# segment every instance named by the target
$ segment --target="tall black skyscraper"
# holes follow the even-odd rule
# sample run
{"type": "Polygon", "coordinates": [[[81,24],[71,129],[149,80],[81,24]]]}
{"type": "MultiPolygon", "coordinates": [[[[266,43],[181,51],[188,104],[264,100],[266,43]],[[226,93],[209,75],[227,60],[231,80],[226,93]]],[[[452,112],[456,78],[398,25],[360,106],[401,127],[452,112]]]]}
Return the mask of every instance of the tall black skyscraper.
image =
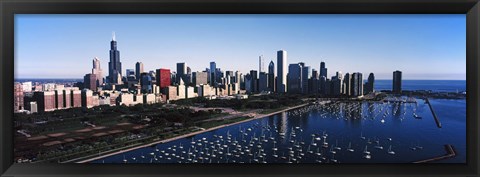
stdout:
{"type": "Polygon", "coordinates": [[[328,89],[325,84],[327,83],[325,82],[328,77],[327,76],[327,68],[325,66],[325,62],[321,62],[320,65],[320,76],[319,74],[320,80],[319,85],[320,89],[320,93],[325,94],[326,94],[326,90],[328,89]]]}
{"type": "Polygon", "coordinates": [[[327,78],[327,68],[325,66],[325,62],[321,62],[320,65],[320,77],[323,76],[327,78]]]}
{"type": "Polygon", "coordinates": [[[137,62],[136,65],[135,73],[136,79],[140,81],[141,79],[141,75],[144,71],[143,63],[141,62],[137,62]]]}
{"type": "Polygon", "coordinates": [[[375,78],[373,73],[370,73],[368,77],[368,79],[366,83],[365,84],[365,94],[371,93],[374,92],[374,82],[375,78]]]}
{"type": "Polygon", "coordinates": [[[186,76],[187,72],[187,68],[185,63],[184,62],[182,63],[177,63],[177,68],[176,83],[178,84],[180,83],[180,79],[182,79],[184,83],[188,84],[186,76]]]}
{"type": "Polygon", "coordinates": [[[252,70],[250,71],[251,79],[251,91],[252,93],[256,93],[259,92],[258,87],[259,89],[258,84],[258,77],[257,77],[258,75],[256,70],[252,70]]]}
{"type": "Polygon", "coordinates": [[[274,63],[272,60],[269,64],[268,69],[268,87],[269,91],[270,91],[274,92],[275,90],[275,70],[274,72],[275,67],[274,63]]]}
{"type": "Polygon", "coordinates": [[[402,87],[401,89],[402,83],[402,72],[397,70],[393,72],[393,88],[392,92],[395,94],[401,94],[402,92],[402,87]]]}
{"type": "Polygon", "coordinates": [[[120,53],[117,49],[117,42],[115,38],[115,33],[113,33],[112,38],[111,44],[110,55],[108,83],[115,84],[121,84],[121,77],[122,79],[121,71],[122,71],[120,59],[120,53]]]}
{"type": "Polygon", "coordinates": [[[215,87],[217,82],[216,66],[216,63],[214,62],[210,62],[210,74],[209,72],[210,78],[209,76],[210,80],[210,85],[215,87]]]}
{"type": "Polygon", "coordinates": [[[356,72],[351,74],[351,96],[358,97],[363,95],[363,82],[362,73],[356,72]]]}

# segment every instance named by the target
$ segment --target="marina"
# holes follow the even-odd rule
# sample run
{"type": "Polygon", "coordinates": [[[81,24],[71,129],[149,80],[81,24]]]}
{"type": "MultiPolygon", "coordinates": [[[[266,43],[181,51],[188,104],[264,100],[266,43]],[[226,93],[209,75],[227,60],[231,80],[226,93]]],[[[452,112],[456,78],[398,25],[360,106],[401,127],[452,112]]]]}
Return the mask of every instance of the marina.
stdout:
{"type": "MultiPolygon", "coordinates": [[[[441,131],[433,123],[433,115],[422,99],[416,99],[418,103],[396,102],[347,102],[335,101],[327,103],[310,105],[258,119],[244,122],[191,136],[179,138],[175,140],[95,159],[91,163],[409,163],[440,156],[445,153],[444,145],[450,140],[435,142],[429,137],[436,136],[441,136],[441,131]]],[[[450,160],[455,160],[454,156],[449,156],[450,160]]]]}
{"type": "Polygon", "coordinates": [[[438,128],[442,128],[441,121],[440,123],[439,119],[436,114],[431,104],[430,103],[428,98],[425,98],[425,103],[428,104],[433,116],[436,123],[438,127],[438,128]]]}
{"type": "Polygon", "coordinates": [[[427,159],[415,162],[413,163],[426,163],[438,161],[449,158],[452,158],[456,156],[455,150],[454,149],[452,145],[445,145],[445,149],[447,152],[446,154],[441,156],[427,159]]]}

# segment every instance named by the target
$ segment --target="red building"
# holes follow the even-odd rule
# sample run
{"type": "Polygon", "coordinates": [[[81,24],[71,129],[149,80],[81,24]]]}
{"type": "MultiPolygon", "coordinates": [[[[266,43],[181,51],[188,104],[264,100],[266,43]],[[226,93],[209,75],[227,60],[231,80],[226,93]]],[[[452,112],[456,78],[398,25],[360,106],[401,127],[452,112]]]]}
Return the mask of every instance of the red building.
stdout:
{"type": "Polygon", "coordinates": [[[14,88],[14,112],[17,112],[24,109],[24,102],[23,87],[21,83],[15,83],[14,88]]]}
{"type": "Polygon", "coordinates": [[[63,103],[64,97],[63,90],[55,90],[54,93],[55,91],[56,107],[57,109],[61,109],[65,108],[64,105],[64,101],[63,103]]]}
{"type": "Polygon", "coordinates": [[[39,112],[41,112],[52,111],[56,109],[56,105],[55,92],[53,91],[43,91],[39,92],[34,92],[34,97],[37,103],[37,108],[39,112]]]}
{"type": "Polygon", "coordinates": [[[71,91],[69,90],[62,90],[63,94],[63,107],[66,108],[71,108],[71,91]]]}
{"type": "Polygon", "coordinates": [[[79,90],[71,90],[71,107],[81,107],[82,100],[81,99],[81,91],[79,90]]]}
{"type": "Polygon", "coordinates": [[[170,69],[157,69],[156,72],[156,82],[160,87],[161,88],[165,88],[169,86],[170,86],[171,80],[171,78],[170,69]]]}

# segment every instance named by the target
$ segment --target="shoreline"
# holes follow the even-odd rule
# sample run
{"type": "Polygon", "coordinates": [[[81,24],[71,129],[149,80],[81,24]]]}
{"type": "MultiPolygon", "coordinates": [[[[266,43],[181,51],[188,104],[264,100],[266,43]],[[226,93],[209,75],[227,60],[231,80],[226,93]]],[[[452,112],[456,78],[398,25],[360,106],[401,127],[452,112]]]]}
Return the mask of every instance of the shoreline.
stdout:
{"type": "Polygon", "coordinates": [[[227,124],[217,126],[203,130],[198,131],[178,136],[167,139],[161,140],[146,144],[133,147],[127,149],[114,152],[99,156],[94,157],[84,160],[79,161],[73,163],[87,163],[96,160],[115,155],[142,148],[151,146],[157,144],[165,143],[192,136],[211,131],[230,126],[250,121],[258,119],[263,118],[277,114],[294,109],[295,109],[306,106],[310,103],[306,103],[292,107],[288,107],[285,109],[266,114],[258,114],[254,117],[249,119],[244,120],[227,124]]]}

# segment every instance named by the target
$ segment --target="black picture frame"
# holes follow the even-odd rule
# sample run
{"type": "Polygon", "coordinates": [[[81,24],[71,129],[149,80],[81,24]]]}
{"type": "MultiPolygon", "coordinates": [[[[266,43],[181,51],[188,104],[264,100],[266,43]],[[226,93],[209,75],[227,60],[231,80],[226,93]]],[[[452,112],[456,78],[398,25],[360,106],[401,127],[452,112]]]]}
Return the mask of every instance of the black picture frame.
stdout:
{"type": "Polygon", "coordinates": [[[20,176],[191,176],[341,176],[479,176],[479,112],[480,40],[480,5],[479,0],[310,0],[247,0],[243,1],[227,0],[129,0],[43,0],[39,1],[29,0],[0,0],[1,21],[0,30],[1,36],[0,85],[0,174],[5,177],[20,176]],[[169,164],[158,165],[138,164],[13,164],[13,103],[14,61],[14,14],[152,14],[158,14],[269,14],[407,14],[466,14],[467,46],[467,83],[467,164],[352,164],[330,165],[301,164],[297,165],[277,164],[256,165],[252,164],[169,164]]]}

